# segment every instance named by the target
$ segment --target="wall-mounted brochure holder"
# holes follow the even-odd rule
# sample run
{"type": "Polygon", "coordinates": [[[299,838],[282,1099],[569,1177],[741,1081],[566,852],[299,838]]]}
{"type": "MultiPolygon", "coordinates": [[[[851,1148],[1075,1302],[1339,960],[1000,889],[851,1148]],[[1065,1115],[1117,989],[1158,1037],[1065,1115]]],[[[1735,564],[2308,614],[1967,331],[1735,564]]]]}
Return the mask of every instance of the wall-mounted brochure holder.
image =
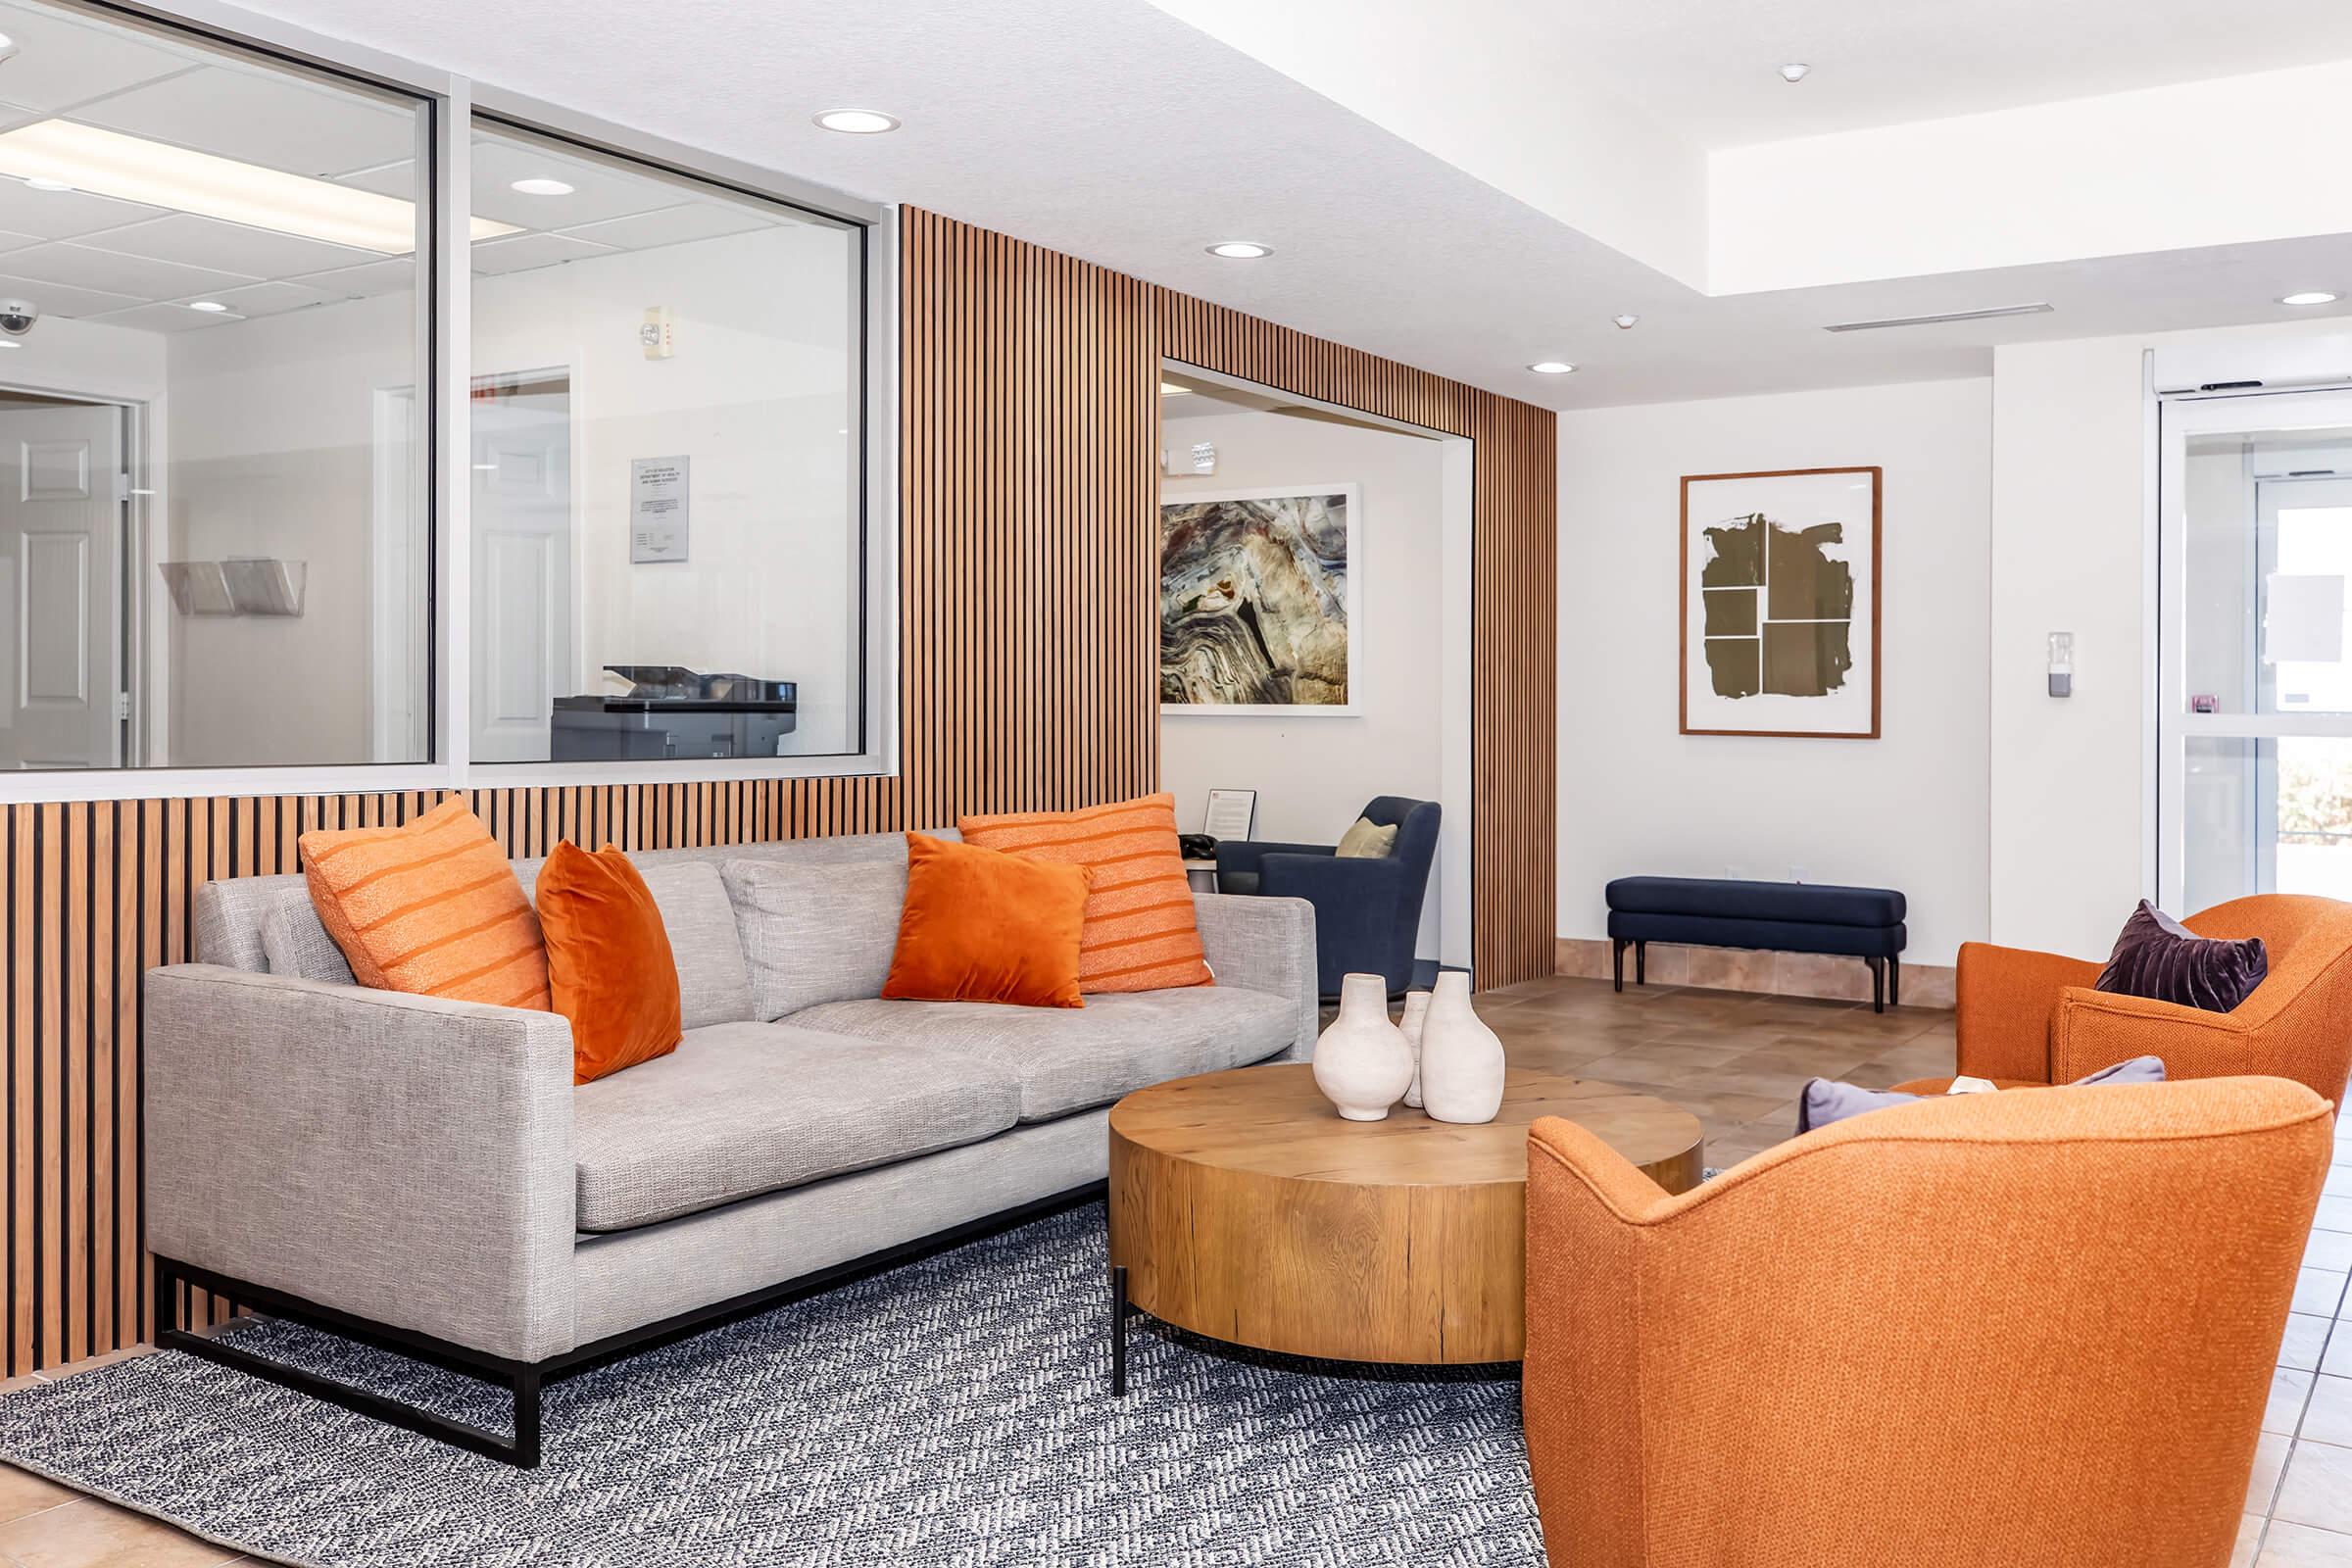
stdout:
{"type": "Polygon", "coordinates": [[[241,615],[299,616],[303,613],[308,563],[270,558],[241,558],[216,562],[161,563],[159,566],[179,614],[206,616],[241,615]]]}

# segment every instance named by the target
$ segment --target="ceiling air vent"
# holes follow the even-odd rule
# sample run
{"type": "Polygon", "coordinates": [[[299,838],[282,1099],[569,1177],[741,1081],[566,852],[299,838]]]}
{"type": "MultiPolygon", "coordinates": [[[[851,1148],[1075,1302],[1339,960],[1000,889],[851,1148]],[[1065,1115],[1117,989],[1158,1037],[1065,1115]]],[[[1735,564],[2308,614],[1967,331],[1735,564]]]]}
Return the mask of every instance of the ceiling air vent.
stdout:
{"type": "Polygon", "coordinates": [[[1979,320],[2009,317],[2050,313],[2054,308],[2047,302],[2033,303],[1935,314],[1853,321],[1829,324],[1824,329],[1833,332],[1844,332],[1979,320]]]}

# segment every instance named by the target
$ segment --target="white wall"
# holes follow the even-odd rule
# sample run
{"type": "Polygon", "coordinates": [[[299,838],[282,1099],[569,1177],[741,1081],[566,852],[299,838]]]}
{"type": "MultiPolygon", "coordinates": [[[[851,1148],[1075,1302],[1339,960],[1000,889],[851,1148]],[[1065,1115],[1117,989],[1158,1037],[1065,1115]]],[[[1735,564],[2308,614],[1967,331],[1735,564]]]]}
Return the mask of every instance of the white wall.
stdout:
{"type": "Polygon", "coordinates": [[[1991,385],[1979,379],[1562,413],[1559,418],[1560,529],[1559,579],[1559,919],[1563,937],[1605,936],[1604,883],[1625,874],[1788,878],[1799,867],[1808,881],[1896,887],[1909,898],[1909,958],[1950,964],[1960,942],[1986,935],[1987,774],[1986,607],[1990,542],[1991,385]],[[1884,467],[1882,739],[1855,741],[1682,736],[1678,731],[1679,477],[1686,474],[1862,465],[1884,467]]]}
{"type": "MultiPolygon", "coordinates": [[[[1257,789],[1257,839],[1333,844],[1370,798],[1384,793],[1437,801],[1444,795],[1442,724],[1444,442],[1264,412],[1173,419],[1163,429],[1165,445],[1214,442],[1219,462],[1214,476],[1163,479],[1163,499],[1294,484],[1355,483],[1362,506],[1358,642],[1361,715],[1292,719],[1273,716],[1179,714],[1161,717],[1161,784],[1175,795],[1180,829],[1197,831],[1210,788],[1257,789]]],[[[1439,880],[1433,875],[1422,930],[1422,956],[1435,957],[1439,880]]]]}

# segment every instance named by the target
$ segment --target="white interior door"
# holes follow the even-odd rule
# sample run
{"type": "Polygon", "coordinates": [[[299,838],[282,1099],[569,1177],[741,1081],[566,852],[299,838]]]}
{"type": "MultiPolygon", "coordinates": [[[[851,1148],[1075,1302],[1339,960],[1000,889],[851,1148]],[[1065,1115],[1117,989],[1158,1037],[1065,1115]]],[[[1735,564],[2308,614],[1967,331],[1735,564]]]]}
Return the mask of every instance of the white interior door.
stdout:
{"type": "Polygon", "coordinates": [[[570,693],[576,662],[569,400],[562,384],[538,379],[525,391],[475,399],[471,409],[472,489],[472,759],[483,761],[532,761],[549,760],[552,702],[570,693]]]}
{"type": "Polygon", "coordinates": [[[119,766],[123,723],[117,707],[122,665],[123,424],[120,408],[97,405],[0,408],[0,767],[79,768],[119,766]]]}

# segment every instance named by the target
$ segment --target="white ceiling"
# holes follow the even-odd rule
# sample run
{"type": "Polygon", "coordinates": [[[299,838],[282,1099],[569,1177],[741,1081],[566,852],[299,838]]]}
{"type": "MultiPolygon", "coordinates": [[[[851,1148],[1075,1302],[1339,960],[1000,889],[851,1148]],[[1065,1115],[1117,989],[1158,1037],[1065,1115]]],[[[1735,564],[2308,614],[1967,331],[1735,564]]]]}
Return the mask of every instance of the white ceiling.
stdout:
{"type": "MultiPolygon", "coordinates": [[[[654,28],[635,0],[259,0],[285,19],[641,129],[880,200],[923,205],[1298,327],[1555,408],[1983,374],[1992,343],[2276,319],[2276,295],[2308,286],[2352,293],[2352,240],[2337,235],[1712,299],[1614,251],[1140,0],[799,0],[787,7],[722,0],[666,9],[654,28]],[[1956,326],[1831,335],[1827,322],[2048,299],[2053,314],[1956,326]],[[878,107],[905,117],[904,130],[881,137],[838,137],[812,127],[812,113],[841,106],[878,107]],[[1220,263],[1201,247],[1231,235],[1271,240],[1278,255],[1261,263],[1220,263]],[[1533,376],[1524,364],[1556,356],[1586,367],[1573,377],[1533,376]],[[1643,318],[1631,333],[1608,322],[1621,310],[1643,318]]],[[[2285,38],[2299,60],[2352,47],[2352,7],[2335,0],[2251,0],[2228,11],[2183,0],[2081,0],[2030,14],[2020,0],[1973,0],[1927,20],[1877,0],[1625,0],[1568,8],[1518,0],[1469,0],[1518,6],[1543,24],[1588,28],[1592,62],[1694,137],[1737,139],[1866,122],[1924,105],[1941,112],[2274,64],[2285,38]],[[1800,52],[1817,68],[1803,89],[1733,79],[1800,52]],[[1800,21],[1809,41],[1783,43],[1778,28],[1800,21]]],[[[356,267],[298,275],[299,286],[359,294],[406,266],[365,257],[356,267]]],[[[629,239],[634,217],[538,223],[576,230],[554,253],[629,239]]],[[[0,188],[0,233],[63,235],[29,224],[21,193],[0,188]]],[[[1501,48],[1566,47],[1549,33],[1500,38],[1501,48]]],[[[0,100],[31,53],[0,67],[0,100]]],[[[56,221],[90,222],[76,197],[56,221]]]]}
{"type": "Polygon", "coordinates": [[[1561,52],[1702,147],[1717,147],[1981,112],[2352,57],[2352,7],[2341,0],[2242,0],[2234,5],[2172,0],[1448,0],[1448,23],[1460,26],[1491,24],[1521,46],[1561,52]],[[1798,87],[1780,80],[1778,67],[1793,60],[1816,68],[1798,87]]]}
{"type": "MultiPolygon", "coordinates": [[[[30,5],[0,3],[0,28],[19,44],[17,56],[0,64],[0,130],[59,117],[269,168],[337,181],[412,201],[418,118],[409,104],[229,60],[221,55],[30,5]]],[[[414,288],[414,260],[77,192],[43,192],[0,175],[0,295],[31,299],[45,316],[87,318],[149,331],[192,331],[331,302],[414,288]],[[200,299],[229,306],[227,312],[197,312],[188,303],[200,299]]],[[[476,136],[474,212],[523,230],[475,244],[475,271],[502,273],[738,232],[791,220],[779,212],[514,137],[476,136]],[[528,197],[511,190],[514,179],[557,177],[576,187],[570,195],[528,197]]]]}

